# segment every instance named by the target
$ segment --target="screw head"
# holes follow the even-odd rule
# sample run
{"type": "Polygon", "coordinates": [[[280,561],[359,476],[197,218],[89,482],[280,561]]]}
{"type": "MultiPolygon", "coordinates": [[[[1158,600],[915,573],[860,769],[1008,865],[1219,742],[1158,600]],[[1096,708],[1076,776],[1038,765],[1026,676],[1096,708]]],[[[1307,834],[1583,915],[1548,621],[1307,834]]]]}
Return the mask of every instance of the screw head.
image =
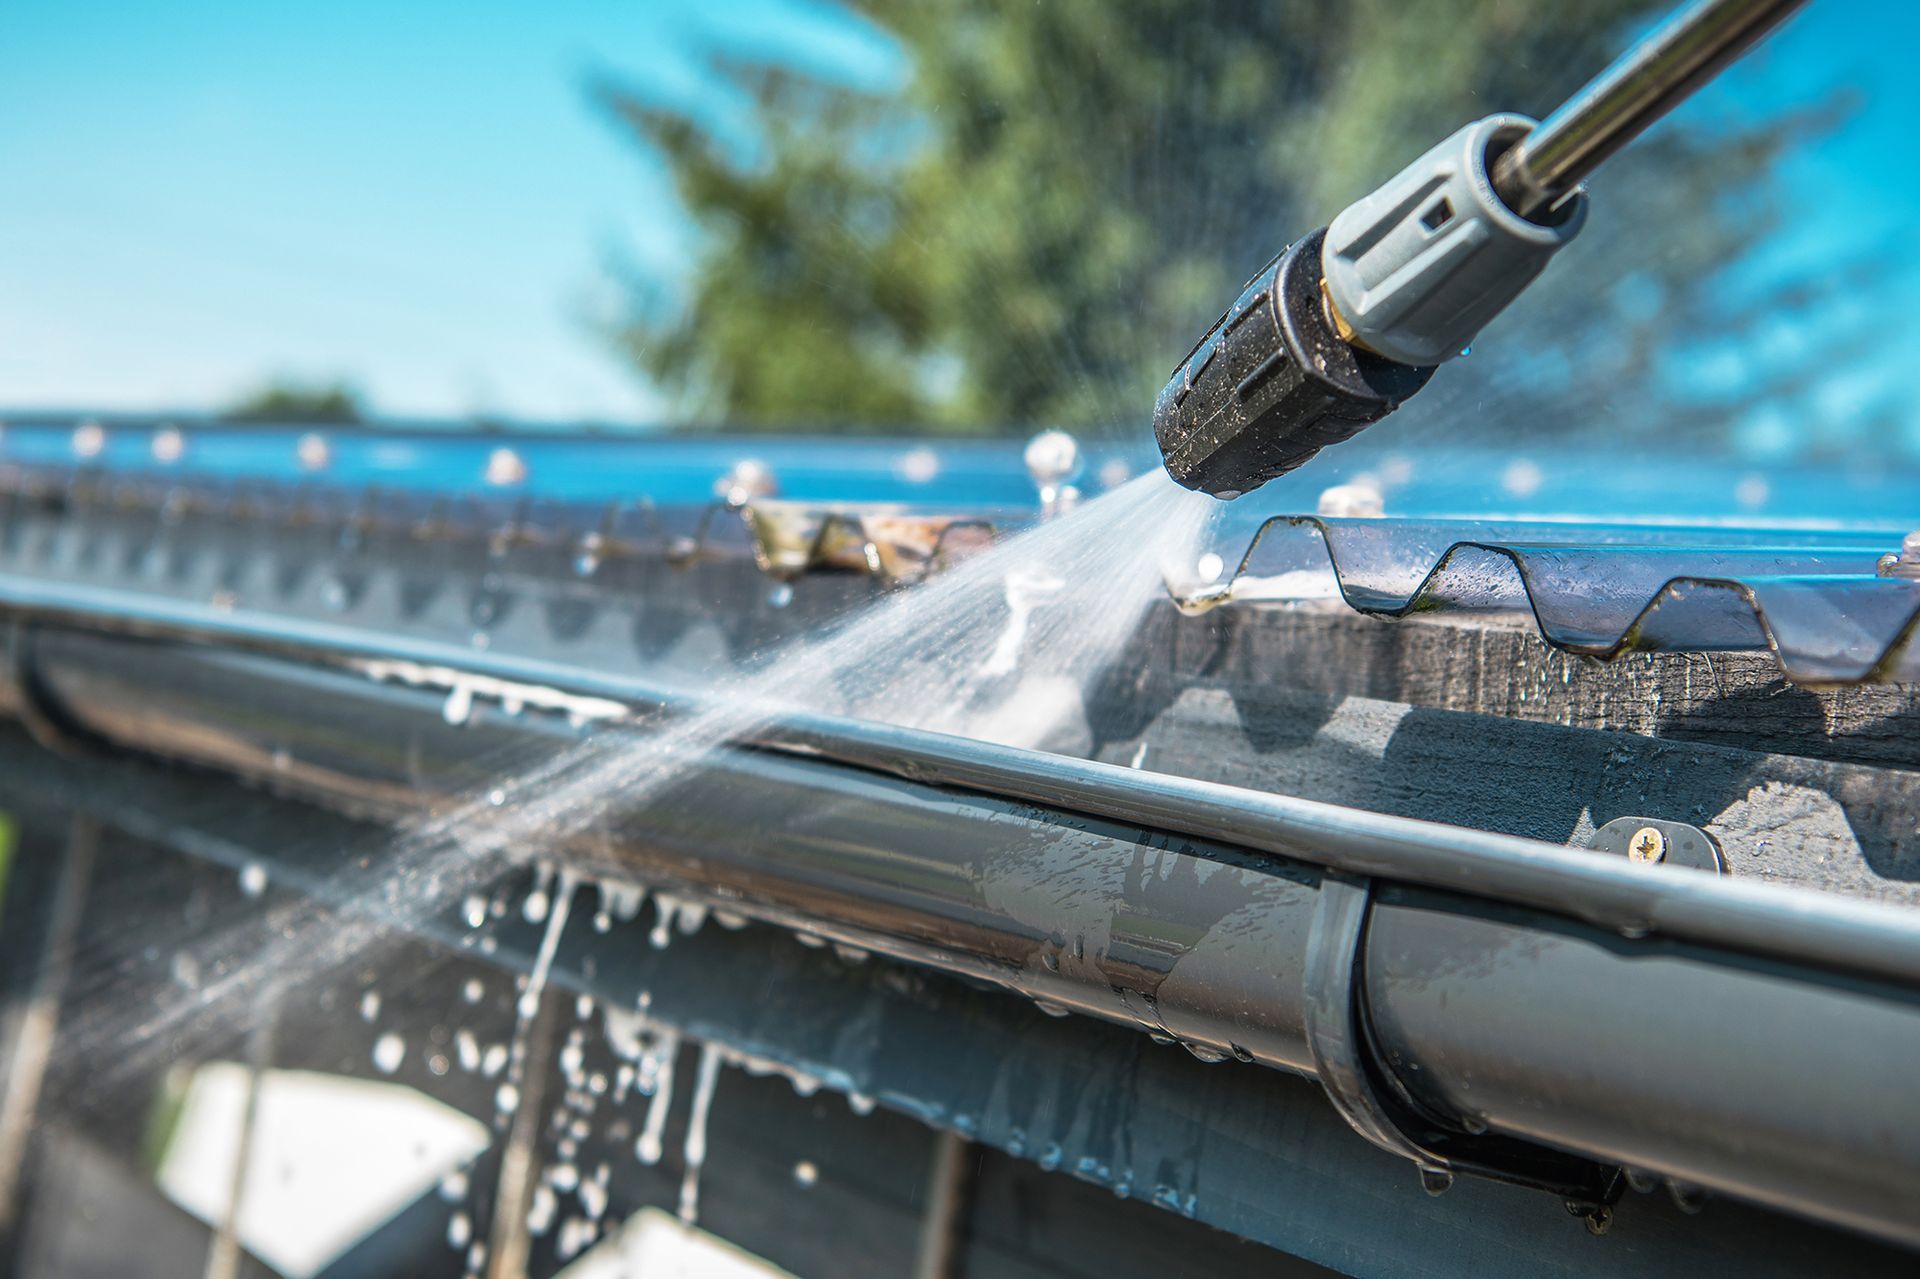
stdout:
{"type": "Polygon", "coordinates": [[[1057,428],[1043,431],[1032,437],[1024,450],[1023,461],[1035,484],[1043,488],[1059,485],[1073,478],[1081,467],[1080,451],[1074,436],[1057,428]]]}
{"type": "Polygon", "coordinates": [[[1647,864],[1656,864],[1664,860],[1667,850],[1667,840],[1662,832],[1650,825],[1637,829],[1628,843],[1628,856],[1631,861],[1647,864]]]}

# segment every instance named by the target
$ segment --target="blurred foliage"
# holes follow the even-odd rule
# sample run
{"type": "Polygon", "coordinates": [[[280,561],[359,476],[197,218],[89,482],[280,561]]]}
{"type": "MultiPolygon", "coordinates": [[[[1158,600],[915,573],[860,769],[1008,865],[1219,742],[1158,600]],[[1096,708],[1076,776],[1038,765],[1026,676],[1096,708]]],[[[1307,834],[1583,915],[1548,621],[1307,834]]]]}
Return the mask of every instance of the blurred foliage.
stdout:
{"type": "Polygon", "coordinates": [[[273,381],[245,397],[221,415],[224,420],[241,423],[310,424],[359,424],[366,420],[358,392],[346,383],[308,384],[285,381],[273,381]]]}
{"type": "MultiPolygon", "coordinates": [[[[1542,114],[1604,64],[1661,6],[1642,0],[1423,0],[1296,0],[1251,6],[1229,0],[851,0],[851,8],[894,36],[909,62],[903,91],[873,92],[770,62],[715,56],[713,72],[751,103],[752,137],[650,101],[628,85],[599,85],[598,97],[625,130],[663,156],[701,235],[690,281],[641,281],[621,340],[634,361],[672,396],[682,422],[744,429],[1004,431],[1044,424],[1139,430],[1169,369],[1243,282],[1288,239],[1316,226],[1461,124],[1498,108],[1542,114]]],[[[1660,361],[1739,332],[1770,299],[1753,297],[1738,314],[1707,284],[1773,228],[1781,209],[1771,176],[1777,151],[1832,117],[1816,110],[1761,119],[1721,116],[1661,130],[1608,168],[1586,232],[1526,300],[1484,336],[1500,357],[1462,362],[1440,379],[1449,427],[1482,437],[1538,427],[1541,413],[1653,423],[1676,409],[1660,361]]],[[[1741,405],[1703,400],[1683,406],[1717,431],[1741,405]]],[[[1733,400],[1769,395],[1763,379],[1746,378],[1733,400]]]]}

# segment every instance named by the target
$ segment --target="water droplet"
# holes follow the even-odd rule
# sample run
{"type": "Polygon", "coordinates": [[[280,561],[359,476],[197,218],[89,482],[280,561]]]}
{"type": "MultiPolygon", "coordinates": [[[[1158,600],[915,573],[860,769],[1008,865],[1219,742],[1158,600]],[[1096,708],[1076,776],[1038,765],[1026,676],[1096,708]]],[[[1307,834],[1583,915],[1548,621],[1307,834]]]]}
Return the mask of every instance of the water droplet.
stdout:
{"type": "Polygon", "coordinates": [[[469,1187],[469,1178],[465,1169],[456,1169],[444,1174],[438,1185],[438,1192],[442,1200],[449,1202],[459,1202],[466,1197],[469,1187]]]}
{"type": "Polygon", "coordinates": [[[404,1039],[396,1033],[390,1032],[379,1037],[374,1046],[372,1054],[372,1063],[382,1074],[394,1074],[405,1060],[406,1048],[404,1039]]]}
{"type": "Polygon", "coordinates": [[[535,1187],[527,1218],[527,1227],[530,1234],[536,1237],[542,1237],[550,1230],[558,1211],[558,1199],[551,1187],[542,1184],[535,1187]]]}
{"type": "Polygon", "coordinates": [[[1451,1188],[1454,1179],[1451,1173],[1443,1169],[1435,1167],[1420,1167],[1419,1174],[1422,1188],[1428,1195],[1438,1197],[1451,1188]]]}
{"type": "Polygon", "coordinates": [[[1057,1143],[1049,1143],[1041,1152],[1037,1160],[1038,1166],[1047,1171],[1054,1171],[1060,1167],[1063,1157],[1063,1152],[1057,1143]]]}
{"type": "Polygon", "coordinates": [[[794,1165],[793,1172],[793,1179],[796,1185],[804,1189],[812,1188],[818,1181],[818,1168],[811,1160],[801,1160],[794,1165]]]}
{"type": "Polygon", "coordinates": [[[457,1249],[466,1247],[471,1241],[472,1225],[469,1216],[464,1212],[455,1212],[448,1222],[447,1239],[450,1246],[457,1249]]]}
{"type": "MultiPolygon", "coordinates": [[[[477,929],[485,923],[488,912],[486,899],[477,895],[470,895],[464,900],[462,910],[463,917],[469,929],[477,929]]],[[[477,1002],[477,999],[470,999],[469,1002],[477,1002]]],[[[477,981],[468,984],[476,985],[477,981]]]]}
{"type": "Polygon", "coordinates": [[[1198,1060],[1210,1064],[1215,1064],[1229,1060],[1230,1053],[1213,1046],[1189,1041],[1182,1041],[1183,1045],[1192,1056],[1198,1060]]]}
{"type": "Polygon", "coordinates": [[[1670,1198],[1676,1207],[1685,1214],[1694,1215],[1703,1211],[1706,1205],[1707,1193],[1705,1189],[1695,1184],[1677,1179],[1670,1179],[1667,1184],[1670,1198]]]}
{"type": "Polygon", "coordinates": [[[360,1015],[363,1021],[370,1024],[377,1020],[381,1006],[381,996],[377,989],[370,989],[363,993],[359,1007],[360,1015]]]}
{"type": "Polygon", "coordinates": [[[774,585],[768,592],[768,604],[775,609],[783,609],[791,603],[794,593],[792,585],[786,582],[781,582],[774,585]]]}
{"type": "Polygon", "coordinates": [[[463,725],[470,720],[473,708],[473,691],[471,686],[465,683],[457,683],[449,691],[442,708],[443,719],[450,725],[463,725]]]}
{"type": "Polygon", "coordinates": [[[518,1088],[512,1082],[504,1082],[496,1089],[495,1100],[496,1109],[502,1114],[513,1114],[518,1108],[520,1097],[518,1088]]]}
{"type": "Polygon", "coordinates": [[[593,1223],[582,1217],[575,1216],[562,1222],[555,1245],[555,1256],[562,1261],[567,1261],[591,1244],[597,1233],[593,1223]]]}
{"type": "Polygon", "coordinates": [[[597,1222],[605,1214],[608,1202],[608,1195],[604,1180],[585,1180],[579,1186],[578,1197],[582,1207],[590,1221],[597,1222]]]}
{"type": "Polygon", "coordinates": [[[264,866],[256,861],[248,861],[239,873],[239,885],[242,892],[247,898],[258,898],[264,891],[268,884],[268,874],[264,866]]]}

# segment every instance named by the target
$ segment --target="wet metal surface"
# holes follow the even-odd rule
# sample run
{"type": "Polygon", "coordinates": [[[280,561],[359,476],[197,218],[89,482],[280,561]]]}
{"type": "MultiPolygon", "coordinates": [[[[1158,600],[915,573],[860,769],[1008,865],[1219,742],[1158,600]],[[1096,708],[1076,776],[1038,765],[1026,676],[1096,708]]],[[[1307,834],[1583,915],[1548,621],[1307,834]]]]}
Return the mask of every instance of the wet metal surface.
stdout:
{"type": "MultiPolygon", "coordinates": [[[[173,426],[136,422],[106,430],[102,450],[82,460],[72,453],[73,424],[12,424],[0,439],[0,488],[7,525],[0,561],[13,571],[53,571],[212,601],[244,597],[259,607],[255,560],[272,559],[277,609],[355,612],[395,574],[403,610],[423,608],[448,570],[467,569],[484,579],[469,601],[472,624],[494,630],[528,594],[586,613],[596,587],[629,588],[656,566],[745,558],[779,581],[821,571],[907,582],[1035,517],[1037,498],[1014,446],[808,445],[767,441],[781,496],[713,494],[716,480],[761,443],[524,437],[512,447],[528,459],[525,481],[486,483],[474,440],[423,433],[337,432],[361,463],[338,461],[320,475],[294,466],[295,436],[266,429],[190,431],[175,464],[157,464],[145,440],[173,426]],[[598,495],[624,467],[632,480],[616,501],[598,495]]],[[[1367,615],[1488,625],[1526,623],[1563,652],[1606,660],[1637,652],[1772,653],[1788,680],[1813,686],[1912,681],[1920,671],[1920,580],[1880,570],[1919,515],[1898,478],[1748,473],[1732,486],[1739,501],[1676,497],[1635,468],[1550,458],[1507,483],[1496,505],[1522,514],[1443,519],[1439,513],[1489,500],[1458,477],[1424,491],[1417,477],[1388,499],[1386,519],[1277,514],[1244,501],[1229,506],[1216,542],[1220,581],[1176,584],[1186,606],[1343,604],[1367,615]],[[1569,494],[1521,500],[1562,472],[1581,475],[1590,503],[1569,505],[1569,494]],[[1648,491],[1645,513],[1620,493],[1648,491]],[[1620,512],[1611,523],[1593,519],[1595,505],[1620,512]]],[[[1089,460],[1088,473],[1135,474],[1140,460],[1122,451],[1089,460]]],[[[1383,476],[1442,469],[1433,458],[1376,458],[1383,476]]],[[[1277,484],[1276,500],[1312,510],[1313,495],[1277,484]]],[[[1376,496],[1387,481],[1367,472],[1346,488],[1376,496]]],[[[649,594],[687,592],[686,581],[650,580],[649,594]]]]}
{"type": "Polygon", "coordinates": [[[1778,530],[1482,520],[1433,521],[1289,516],[1268,521],[1255,530],[1227,580],[1184,601],[1195,610],[1233,601],[1295,604],[1337,601],[1363,613],[1389,618],[1528,619],[1553,646],[1600,660],[1636,651],[1772,651],[1788,679],[1809,684],[1910,681],[1919,674],[1920,583],[1880,575],[1879,564],[1891,541],[1887,533],[1812,529],[1778,530]]]}
{"type": "MultiPolygon", "coordinates": [[[[1895,1057],[1909,1053],[1906,996],[1920,970],[1911,915],[1780,893],[1423,821],[1434,802],[1400,757],[1424,727],[1419,708],[1347,698],[1306,717],[1265,714],[1248,699],[1267,646],[1351,611],[1469,626],[1419,629],[1490,645],[1525,623],[1556,645],[1560,686],[1575,686],[1569,653],[1613,659],[1639,649],[1709,655],[1775,654],[1788,676],[1818,685],[1903,678],[1915,584],[1877,572],[1889,540],[1880,530],[1688,528],[1506,521],[1291,519],[1222,531],[1248,548],[1216,595],[1234,604],[1200,618],[1156,617],[1114,682],[1084,707],[1093,752],[1131,769],[831,721],[787,720],[722,753],[655,807],[558,851],[571,864],[629,875],[785,928],[1019,992],[1043,1011],[1075,1011],[1188,1046],[1195,1057],[1313,1071],[1301,1003],[1310,919],[1325,868],[1502,902],[1495,935],[1457,937],[1388,908],[1371,918],[1367,998],[1391,1025],[1392,1068],[1431,1111],[1895,1235],[1885,1194],[1915,1174],[1920,1152],[1840,1124],[1880,1162],[1828,1156],[1772,1104],[1794,1105],[1855,1028],[1895,1057]],[[1727,998],[1748,1020],[1701,1037],[1702,1048],[1739,1055],[1712,1122],[1751,1130],[1746,1144],[1691,1140],[1657,1087],[1662,1070],[1714,1071],[1685,1044],[1639,1058],[1631,1036],[1582,1037],[1571,1023],[1540,1044],[1528,963],[1587,926],[1550,989],[1563,1005],[1602,969],[1621,1025],[1635,1004],[1718,1006],[1717,969],[1768,978],[1727,998]],[[1419,802],[1401,817],[1274,796],[1276,752],[1309,738],[1410,780],[1419,802]],[[1139,773],[1163,766],[1154,724],[1204,724],[1167,713],[1192,695],[1226,695],[1252,753],[1189,752],[1232,787],[1139,773]],[[1423,1041],[1435,994],[1481,978],[1505,991],[1500,1008],[1441,1034],[1430,1082],[1423,1041]],[[1451,1036],[1476,1036],[1526,1078],[1494,1078],[1451,1036]],[[1755,992],[1778,979],[1792,1009],[1775,1017],[1755,992]],[[1843,987],[1795,970],[1805,964],[1847,973],[1843,987]],[[1207,684],[1233,663],[1247,680],[1207,684]]],[[[29,629],[8,699],[17,713],[218,768],[357,813],[394,814],[473,782],[487,743],[568,739],[587,723],[606,729],[766,650],[926,572],[987,527],[982,518],[794,499],[593,505],[514,492],[366,492],[32,470],[11,473],[0,540],[0,593],[29,629]]],[[[1780,799],[1778,763],[1728,760],[1739,786],[1718,821],[1733,858],[1751,858],[1790,804],[1824,801],[1842,828],[1900,808],[1894,772],[1828,779],[1780,799]]],[[[1607,745],[1607,768],[1632,777],[1631,812],[1664,821],[1649,791],[1686,792],[1701,760],[1632,776],[1653,744],[1629,738],[1607,745]]],[[[1518,815],[1529,782],[1499,777],[1501,814],[1475,825],[1538,836],[1557,816],[1518,815]]],[[[1793,690],[1823,715],[1801,744],[1833,751],[1839,694],[1793,690]]],[[[1901,856],[1859,846],[1836,874],[1903,874],[1901,856]]],[[[1571,842],[1613,814],[1584,789],[1570,797],[1571,842]]],[[[1913,1092],[1882,1080],[1881,1122],[1906,1124],[1913,1092]]],[[[1428,728],[1455,754],[1505,721],[1465,731],[1428,728]]],[[[1534,767],[1567,759],[1561,734],[1534,767]]],[[[1897,698],[1899,689],[1854,688],[1852,698],[1897,698]]],[[[1896,715],[1883,748],[1902,756],[1896,715]]]]}
{"type": "MultiPolygon", "coordinates": [[[[1136,771],[921,733],[817,719],[780,724],[753,738],[765,750],[723,751],[641,812],[611,814],[601,833],[553,852],[574,866],[633,878],[764,922],[1007,988],[1055,1011],[1072,1010],[1188,1044],[1197,1056],[1313,1072],[1303,1016],[1313,913],[1324,868],[1449,889],[1467,935],[1452,941],[1426,911],[1406,917],[1381,905],[1367,927],[1367,1000],[1389,1069],[1435,1113],[1911,1241],[1911,1219],[1889,1208],[1920,1187],[1920,1150],[1862,1130],[1920,1131],[1920,1093],[1860,1061],[1902,1060],[1920,1051],[1920,929],[1908,911],[1627,864],[1624,860],[1172,778],[1144,788],[1136,771]],[[1664,1091],[1659,1079],[1725,1053],[1717,1107],[1664,1091]],[[1676,1023],[1650,1048],[1641,1033],[1652,1005],[1676,1023]],[[1457,1043],[1505,1062],[1499,1073],[1472,1057],[1451,1080],[1457,1043]],[[1567,1027],[1543,1038],[1541,1006],[1567,1010],[1567,1027]],[[1743,1136],[1717,1143],[1689,1136],[1703,1122],[1743,1136]],[[1820,1134],[1874,1143],[1872,1160],[1820,1134]],[[1838,1095],[1824,1087],[1838,1070],[1853,1081],[1838,1095]],[[1599,999],[1608,1010],[1599,1020],[1574,1010],[1599,999]],[[1441,1043],[1442,1061],[1426,1062],[1428,1033],[1441,1043]],[[1590,939],[1560,951],[1562,935],[1590,939]]],[[[77,634],[35,649],[49,695],[79,724],[123,745],[222,766],[350,807],[410,790],[424,801],[458,775],[461,761],[564,726],[491,713],[448,726],[433,693],[371,684],[351,671],[274,672],[272,659],[77,634]],[[387,714],[384,754],[302,778],[284,767],[333,735],[317,705],[358,725],[387,714]],[[175,691],[169,701],[132,716],[122,709],[147,680],[175,691]]]]}
{"type": "MultiPolygon", "coordinates": [[[[1200,1222],[1292,1251],[1348,1273],[1411,1278],[1446,1263],[1483,1276],[1683,1276],[1734,1268],[1751,1275],[1782,1276],[1842,1266],[1854,1274],[1905,1274],[1910,1255],[1721,1198],[1688,1217],[1661,1195],[1629,1195],[1608,1237],[1595,1241],[1547,1195],[1463,1178],[1438,1199],[1425,1194],[1407,1165],[1354,1137],[1309,1081],[1229,1061],[1211,1066],[1124,1028],[1082,1018],[1051,1018],[1035,1007],[934,973],[848,959],[767,928],[707,929],[661,950],[634,942],[650,925],[646,916],[606,937],[584,926],[568,930],[553,975],[569,1005],[576,990],[625,1008],[645,991],[656,1022],[721,1042],[855,1099],[877,1099],[881,1109],[968,1134],[972,1141],[1107,1188],[1200,1222]]],[[[207,877],[229,887],[247,858],[266,856],[276,885],[319,894],[307,909],[328,907],[327,893],[345,890],[321,848],[353,845],[355,829],[332,816],[204,775],[124,760],[109,766],[64,764],[3,733],[9,766],[0,797],[89,806],[139,834],[112,847],[114,861],[146,864],[137,841],[210,863],[207,877]],[[306,845],[285,841],[290,824],[331,838],[306,845]]],[[[538,931],[514,918],[491,955],[460,948],[473,937],[451,908],[416,928],[420,943],[397,953],[425,979],[421,1007],[456,1004],[466,974],[525,971],[538,931]],[[455,965],[439,978],[427,947],[440,946],[455,965]]],[[[670,1208],[677,1175],[656,1179],[670,1208]]],[[[823,1093],[816,1103],[845,1111],[823,1093]]]]}
{"type": "MultiPolygon", "coordinates": [[[[240,610],[354,626],[382,636],[430,636],[600,669],[707,678],[739,658],[832,623],[886,589],[887,577],[860,572],[804,573],[771,581],[754,569],[756,548],[746,523],[727,507],[656,507],[640,499],[599,508],[542,500],[246,487],[215,491],[93,476],[68,481],[20,472],[0,530],[0,569],[13,576],[131,590],[218,613],[240,610]]],[[[1679,565],[1644,558],[1647,540],[1680,535],[1672,529],[1478,521],[1306,520],[1268,528],[1237,571],[1233,589],[1250,603],[1214,610],[1187,633],[1231,632],[1238,675],[1249,683],[1332,678],[1335,658],[1348,686],[1368,684],[1358,673],[1385,646],[1457,653],[1455,669],[1433,668],[1451,700],[1487,683],[1486,659],[1539,667],[1500,679],[1508,694],[1496,703],[1477,693],[1472,709],[1650,733],[1670,715],[1724,720],[1735,702],[1764,717],[1769,735],[1853,736],[1863,698],[1828,709],[1756,685],[1780,668],[1742,592],[1722,587],[1662,589],[1679,565]],[[1547,626],[1576,652],[1608,652],[1656,593],[1659,606],[1634,633],[1643,648],[1659,640],[1691,658],[1649,686],[1643,665],[1618,654],[1604,679],[1583,662],[1530,659],[1510,637],[1539,632],[1526,582],[1509,556],[1471,547],[1432,567],[1462,536],[1579,540],[1575,560],[1564,544],[1525,562],[1577,568],[1554,580],[1547,626]],[[1321,632],[1348,609],[1345,591],[1365,611],[1446,623],[1437,642],[1432,626],[1345,630],[1320,641],[1291,643],[1312,620],[1321,632]],[[1672,630],[1690,615],[1695,633],[1685,643],[1672,630]],[[1625,538],[1599,561],[1591,550],[1625,538]],[[1689,708],[1705,698],[1726,706],[1689,708]]],[[[1874,548],[1892,533],[1741,534],[1747,544],[1804,541],[1772,562],[1819,571],[1779,594],[1842,616],[1854,636],[1815,663],[1860,672],[1898,631],[1904,598],[1920,585],[1866,573],[1874,548]]],[[[1221,533],[1219,560],[1235,566],[1257,529],[1230,525],[1221,533]]],[[[1823,637],[1825,623],[1804,609],[1796,633],[1823,637]]],[[[1696,570],[1730,573],[1738,569],[1725,554],[1696,570]]],[[[1396,656],[1401,682],[1423,673],[1396,656]]],[[[1879,734],[1896,752],[1909,733],[1879,734]]],[[[976,528],[948,525],[947,542],[976,528]]]]}

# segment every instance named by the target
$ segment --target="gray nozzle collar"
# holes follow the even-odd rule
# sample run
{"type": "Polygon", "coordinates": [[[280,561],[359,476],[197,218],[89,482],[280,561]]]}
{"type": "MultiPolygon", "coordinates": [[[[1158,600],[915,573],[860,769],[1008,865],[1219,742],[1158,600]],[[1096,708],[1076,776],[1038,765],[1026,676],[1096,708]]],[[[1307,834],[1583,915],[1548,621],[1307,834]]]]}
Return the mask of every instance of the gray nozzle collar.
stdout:
{"type": "Polygon", "coordinates": [[[1524,116],[1501,113],[1465,126],[1413,162],[1373,193],[1349,206],[1329,226],[1322,262],[1328,299],[1361,344],[1391,359],[1412,365],[1434,365],[1462,354],[1479,330],[1531,283],[1554,254],[1577,234],[1586,219],[1586,193],[1577,189],[1556,209],[1552,223],[1529,220],[1512,211],[1494,190],[1489,161],[1528,133],[1535,122],[1524,116]]]}

